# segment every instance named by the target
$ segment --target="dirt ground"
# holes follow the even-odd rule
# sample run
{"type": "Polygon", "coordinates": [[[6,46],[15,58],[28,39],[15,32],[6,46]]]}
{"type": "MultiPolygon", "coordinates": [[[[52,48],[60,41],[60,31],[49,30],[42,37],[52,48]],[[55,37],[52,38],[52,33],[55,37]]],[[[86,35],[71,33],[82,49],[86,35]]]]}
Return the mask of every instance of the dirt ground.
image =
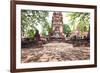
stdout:
{"type": "Polygon", "coordinates": [[[50,42],[52,43],[43,44],[42,46],[36,47],[26,48],[22,48],[21,53],[21,62],[23,63],[38,62],[43,62],[58,61],[66,61],[81,60],[86,60],[90,59],[90,49],[89,51],[90,48],[86,46],[83,45],[74,47],[73,44],[66,43],[62,42],[50,42]]]}

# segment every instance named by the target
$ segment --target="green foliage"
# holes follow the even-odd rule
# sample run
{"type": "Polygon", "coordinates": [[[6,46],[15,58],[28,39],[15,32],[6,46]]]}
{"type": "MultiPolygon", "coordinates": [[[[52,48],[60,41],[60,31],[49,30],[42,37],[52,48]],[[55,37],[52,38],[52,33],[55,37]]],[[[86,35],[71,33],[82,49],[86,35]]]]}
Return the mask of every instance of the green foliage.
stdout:
{"type": "Polygon", "coordinates": [[[34,37],[34,30],[31,29],[27,31],[27,36],[30,38],[34,37]]]}
{"type": "Polygon", "coordinates": [[[43,25],[42,34],[44,36],[45,36],[49,35],[52,31],[52,29],[49,23],[47,23],[47,25],[46,23],[44,27],[43,25]]]}
{"type": "Polygon", "coordinates": [[[71,23],[69,23],[72,28],[72,31],[77,29],[78,27],[82,33],[83,31],[84,33],[84,27],[88,28],[87,29],[86,31],[90,30],[89,29],[90,23],[89,24],[90,20],[90,13],[87,13],[83,12],[85,13],[81,12],[71,12],[67,13],[68,18],[69,16],[69,22],[71,23]]]}
{"type": "Polygon", "coordinates": [[[48,12],[47,11],[43,11],[29,10],[21,10],[21,36],[26,37],[32,37],[32,33],[34,35],[35,30],[37,29],[36,26],[41,25],[42,27],[46,25],[48,22],[47,23],[47,18],[46,17],[48,16],[48,12]]]}
{"type": "Polygon", "coordinates": [[[71,32],[71,30],[69,26],[70,25],[64,24],[63,26],[63,30],[64,34],[67,34],[71,32]]]}

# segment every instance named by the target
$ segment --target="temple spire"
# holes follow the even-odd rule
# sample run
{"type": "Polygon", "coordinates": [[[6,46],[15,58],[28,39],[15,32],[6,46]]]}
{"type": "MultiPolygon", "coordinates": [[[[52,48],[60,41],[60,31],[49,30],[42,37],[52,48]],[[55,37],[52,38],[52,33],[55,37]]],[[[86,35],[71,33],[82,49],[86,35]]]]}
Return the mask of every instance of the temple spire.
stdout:
{"type": "Polygon", "coordinates": [[[61,37],[61,36],[63,32],[63,17],[62,12],[53,12],[52,20],[52,24],[53,36],[54,36],[57,37],[55,36],[61,37]]]}

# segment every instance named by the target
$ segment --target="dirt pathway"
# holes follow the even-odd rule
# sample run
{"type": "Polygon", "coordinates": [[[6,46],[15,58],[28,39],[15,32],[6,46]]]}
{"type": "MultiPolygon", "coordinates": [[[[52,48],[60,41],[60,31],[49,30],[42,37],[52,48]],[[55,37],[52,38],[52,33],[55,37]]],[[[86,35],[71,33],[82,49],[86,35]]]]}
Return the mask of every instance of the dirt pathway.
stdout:
{"type": "Polygon", "coordinates": [[[26,48],[22,49],[21,54],[21,61],[22,63],[37,62],[42,62],[57,61],[65,61],[80,60],[86,60],[90,58],[90,52],[89,47],[83,47],[85,46],[81,47],[83,46],[79,47],[73,47],[73,45],[68,43],[62,43],[54,42],[52,43],[44,44],[43,46],[39,48],[40,47],[34,48],[26,48]]]}

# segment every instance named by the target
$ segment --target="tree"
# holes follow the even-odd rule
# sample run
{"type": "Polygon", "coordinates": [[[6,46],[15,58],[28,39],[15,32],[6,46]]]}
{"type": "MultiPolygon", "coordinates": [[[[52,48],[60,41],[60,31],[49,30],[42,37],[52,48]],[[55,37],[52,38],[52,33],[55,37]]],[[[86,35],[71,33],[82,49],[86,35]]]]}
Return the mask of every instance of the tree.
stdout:
{"type": "Polygon", "coordinates": [[[45,36],[49,35],[52,31],[52,29],[49,23],[47,23],[47,25],[46,23],[44,27],[43,25],[42,34],[44,36],[45,36]]]}
{"type": "Polygon", "coordinates": [[[24,37],[33,37],[36,29],[37,29],[36,26],[38,25],[45,26],[48,22],[47,23],[48,12],[47,11],[43,11],[31,10],[21,10],[21,36],[24,37]],[[32,34],[33,34],[33,35],[32,36],[32,34]]]}
{"type": "Polygon", "coordinates": [[[68,34],[72,31],[71,30],[68,24],[64,24],[63,26],[63,30],[64,34],[68,34]]]}
{"type": "Polygon", "coordinates": [[[75,29],[79,28],[81,32],[84,32],[84,27],[88,28],[87,29],[86,31],[90,30],[89,29],[90,23],[89,24],[90,18],[90,13],[83,12],[85,13],[81,12],[71,12],[67,13],[67,15],[69,18],[70,25],[72,26],[72,30],[77,30],[75,29]]]}

